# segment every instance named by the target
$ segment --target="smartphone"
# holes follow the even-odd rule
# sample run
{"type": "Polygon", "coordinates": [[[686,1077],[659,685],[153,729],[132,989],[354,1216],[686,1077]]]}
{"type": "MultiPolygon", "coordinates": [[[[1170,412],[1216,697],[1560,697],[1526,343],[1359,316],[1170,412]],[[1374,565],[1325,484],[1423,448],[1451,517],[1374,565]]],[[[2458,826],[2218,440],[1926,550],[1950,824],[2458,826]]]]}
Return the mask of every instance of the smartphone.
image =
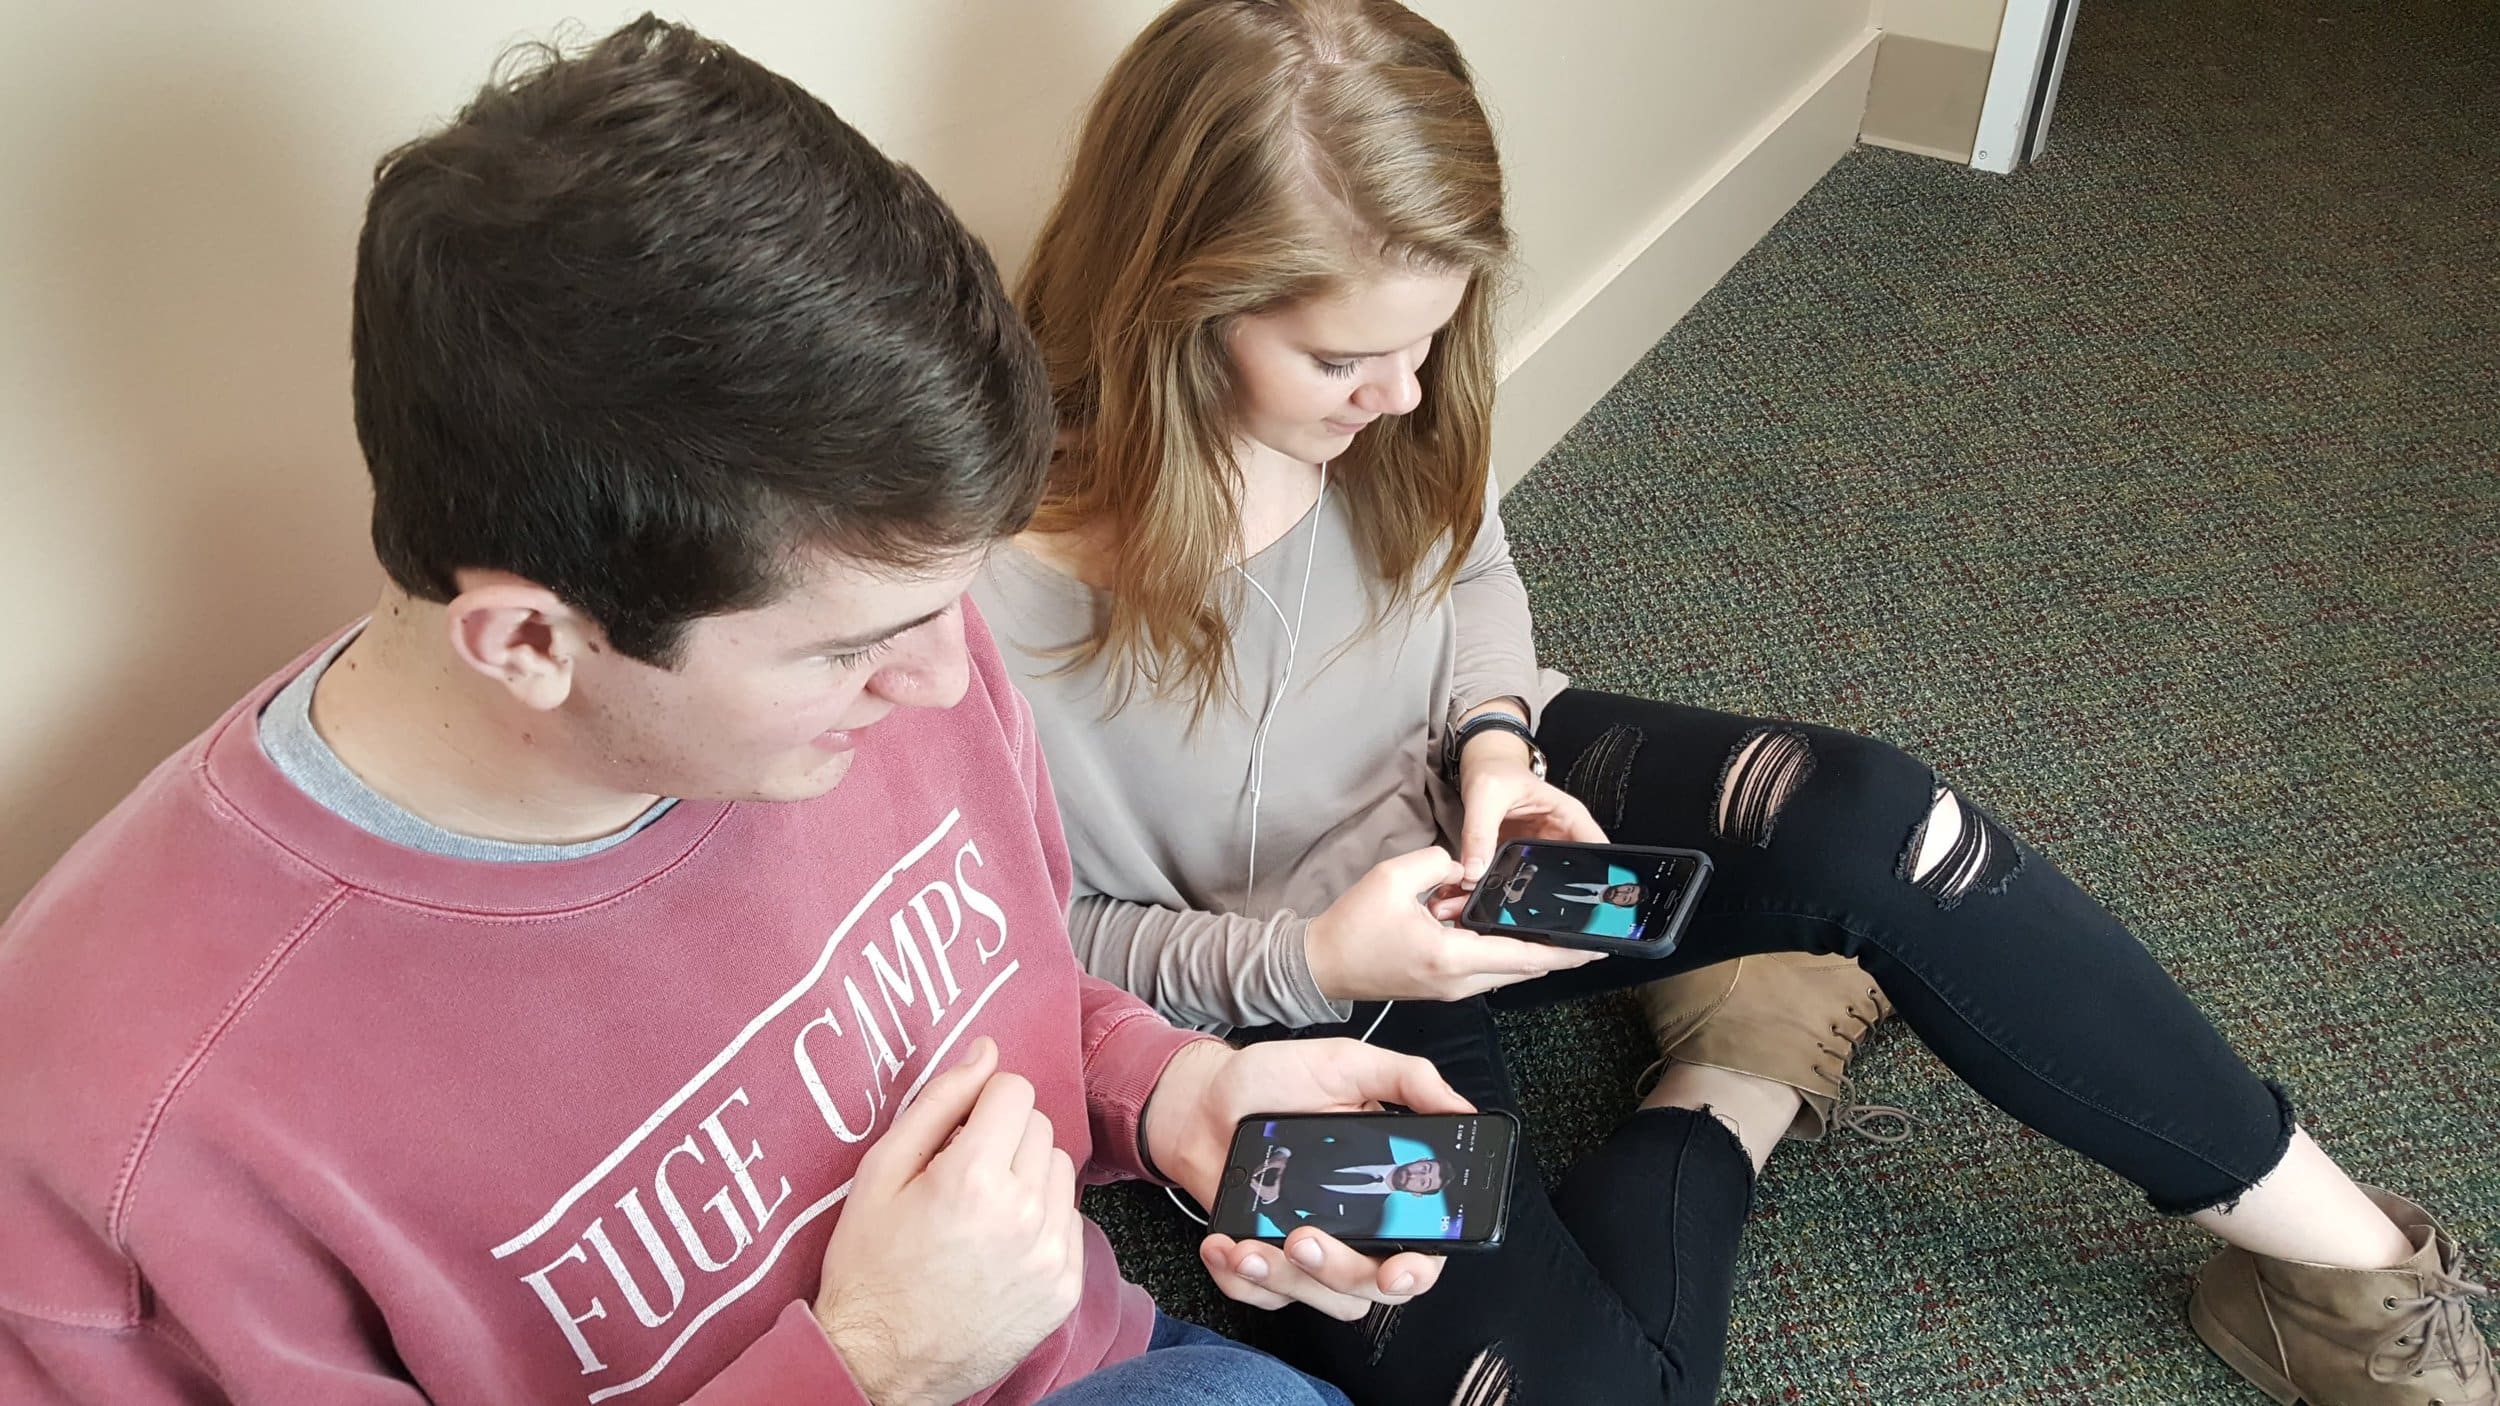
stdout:
{"type": "Polygon", "coordinates": [[[1506,1227],[1519,1127],[1512,1115],[1498,1111],[1463,1115],[1396,1113],[1254,1115],[1238,1125],[1208,1227],[1233,1238],[1279,1242],[1298,1226],[1312,1225],[1356,1250],[1374,1255],[1413,1249],[1438,1254],[1492,1249],[1501,1243],[1506,1227]]]}
{"type": "Polygon", "coordinates": [[[1672,953],[1712,869],[1708,855],[1693,850],[1535,840],[1510,842],[1499,851],[1462,912],[1458,924],[1471,930],[1623,955],[1661,957],[1672,953]]]}

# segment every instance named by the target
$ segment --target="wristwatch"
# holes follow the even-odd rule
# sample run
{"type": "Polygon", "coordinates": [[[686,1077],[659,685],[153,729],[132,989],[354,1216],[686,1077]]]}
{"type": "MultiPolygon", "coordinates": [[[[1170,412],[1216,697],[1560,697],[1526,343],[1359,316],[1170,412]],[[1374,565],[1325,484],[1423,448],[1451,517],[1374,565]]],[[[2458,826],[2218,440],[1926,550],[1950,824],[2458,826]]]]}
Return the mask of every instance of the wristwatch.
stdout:
{"type": "Polygon", "coordinates": [[[1447,736],[1443,759],[1444,774],[1454,782],[1459,776],[1461,758],[1465,745],[1472,737],[1488,731],[1500,731],[1515,735],[1527,746],[1531,774],[1541,780],[1547,776],[1547,758],[1527,725],[1513,714],[1499,710],[1479,715],[1452,730],[1447,736]]]}

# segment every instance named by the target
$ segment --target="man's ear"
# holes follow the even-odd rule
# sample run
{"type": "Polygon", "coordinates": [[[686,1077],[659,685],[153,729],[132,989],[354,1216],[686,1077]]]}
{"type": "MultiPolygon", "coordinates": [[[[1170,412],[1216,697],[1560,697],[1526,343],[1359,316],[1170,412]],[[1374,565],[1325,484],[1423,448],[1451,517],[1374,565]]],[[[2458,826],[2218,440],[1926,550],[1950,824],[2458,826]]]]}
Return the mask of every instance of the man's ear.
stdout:
{"type": "Polygon", "coordinates": [[[466,568],[455,575],[461,593],[445,607],[451,652],[466,667],[504,687],[523,706],[539,711],[553,711],[568,699],[573,684],[575,661],[603,636],[596,625],[545,587],[512,573],[466,568]]]}

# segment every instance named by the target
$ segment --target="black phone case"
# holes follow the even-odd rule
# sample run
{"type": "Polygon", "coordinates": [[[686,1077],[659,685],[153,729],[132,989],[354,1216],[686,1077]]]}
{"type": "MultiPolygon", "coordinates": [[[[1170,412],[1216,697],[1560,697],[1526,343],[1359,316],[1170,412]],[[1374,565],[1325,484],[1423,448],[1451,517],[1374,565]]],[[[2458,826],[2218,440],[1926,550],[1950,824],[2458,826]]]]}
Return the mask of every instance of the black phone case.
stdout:
{"type": "MultiPolygon", "coordinates": [[[[1362,1254],[1380,1255],[1412,1251],[1434,1255],[1466,1254],[1500,1249],[1506,1235],[1512,1191],[1518,1171],[1518,1152],[1522,1132],[1516,1116],[1504,1110],[1486,1109],[1469,1116],[1497,1119],[1509,1125],[1509,1140],[1502,1184],[1503,1189],[1491,1235],[1482,1240],[1464,1241],[1336,1237],[1338,1242],[1362,1254]]],[[[1251,1126],[1271,1119],[1381,1116],[1371,1114],[1259,1113],[1246,1116],[1237,1123],[1234,1141],[1228,1149],[1223,1177],[1218,1189],[1216,1207],[1209,1210],[1207,1227],[1225,1234],[1233,1233],[1215,1224],[1233,1187],[1233,1173],[1246,1159],[1245,1139],[1252,1137],[1251,1126]]]]}
{"type": "Polygon", "coordinates": [[[1678,948],[1682,932],[1713,873],[1713,863],[1706,852],[1676,848],[1538,840],[1510,842],[1504,846],[1487,872],[1487,883],[1475,892],[1457,921],[1459,925],[1473,931],[1610,954],[1654,958],[1670,955],[1678,948]],[[1476,915],[1476,905],[1493,892],[1489,882],[1492,874],[1505,871],[1500,858],[1516,847],[1529,844],[1586,851],[1644,855],[1666,855],[1692,859],[1696,864],[1695,873],[1665,925],[1663,937],[1634,941],[1513,926],[1476,915]]]}

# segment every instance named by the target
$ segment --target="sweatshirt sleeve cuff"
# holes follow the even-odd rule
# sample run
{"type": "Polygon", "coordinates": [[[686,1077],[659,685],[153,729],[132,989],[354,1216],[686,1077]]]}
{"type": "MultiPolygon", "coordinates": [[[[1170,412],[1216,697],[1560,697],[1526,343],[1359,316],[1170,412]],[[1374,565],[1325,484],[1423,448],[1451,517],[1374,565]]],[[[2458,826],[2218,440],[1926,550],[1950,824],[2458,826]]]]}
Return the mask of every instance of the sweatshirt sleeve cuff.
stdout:
{"type": "Polygon", "coordinates": [[[1093,1041],[1086,1058],[1088,1101],[1092,1124],[1093,1146],[1089,1180],[1143,1179],[1167,1185],[1168,1181],[1145,1164],[1140,1128],[1145,1105],[1175,1054],[1186,1045],[1217,1038],[1202,1032],[1178,1029],[1141,1005],[1111,1022],[1093,1041]]]}
{"type": "Polygon", "coordinates": [[[690,1399],[691,1406],[760,1406],[802,1402],[826,1406],[871,1406],[869,1399],[823,1331],[807,1303],[795,1301],[786,1306],[769,1329],[690,1399]]]}

